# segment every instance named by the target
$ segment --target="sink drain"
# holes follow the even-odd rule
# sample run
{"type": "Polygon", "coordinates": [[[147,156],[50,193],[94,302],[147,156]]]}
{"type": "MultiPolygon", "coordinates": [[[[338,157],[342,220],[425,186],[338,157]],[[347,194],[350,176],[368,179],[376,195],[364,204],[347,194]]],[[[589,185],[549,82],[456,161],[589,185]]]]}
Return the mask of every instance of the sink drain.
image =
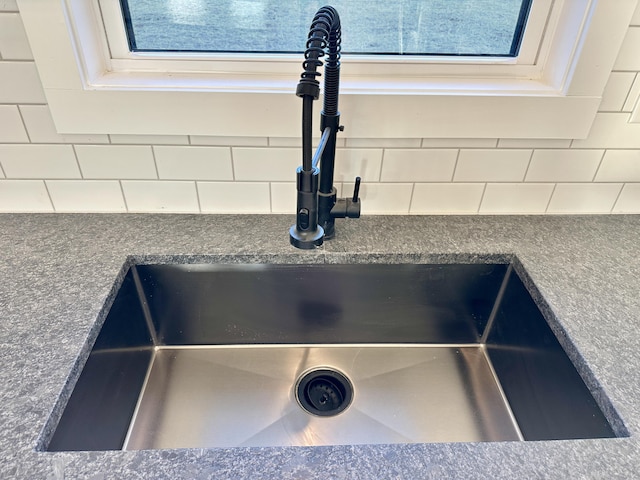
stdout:
{"type": "Polygon", "coordinates": [[[353,396],[353,388],[351,383],[345,375],[335,369],[325,368],[318,368],[307,372],[300,376],[295,386],[296,398],[301,407],[307,412],[317,416],[333,416],[338,414],[345,410],[351,403],[353,396]]]}

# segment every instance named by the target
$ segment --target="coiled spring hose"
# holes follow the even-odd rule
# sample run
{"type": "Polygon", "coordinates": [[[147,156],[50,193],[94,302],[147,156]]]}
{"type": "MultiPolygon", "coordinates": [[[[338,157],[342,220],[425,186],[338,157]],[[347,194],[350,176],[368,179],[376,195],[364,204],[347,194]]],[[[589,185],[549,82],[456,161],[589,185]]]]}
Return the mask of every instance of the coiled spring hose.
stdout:
{"type": "Polygon", "coordinates": [[[313,101],[319,98],[320,85],[317,79],[322,74],[316,70],[324,64],[319,58],[327,56],[324,72],[324,113],[328,115],[336,115],[338,111],[338,100],[340,68],[341,33],[340,18],[334,7],[326,6],[318,10],[311,24],[304,54],[303,69],[296,93],[303,101],[302,125],[303,171],[311,171],[313,154],[312,135],[313,101]]]}

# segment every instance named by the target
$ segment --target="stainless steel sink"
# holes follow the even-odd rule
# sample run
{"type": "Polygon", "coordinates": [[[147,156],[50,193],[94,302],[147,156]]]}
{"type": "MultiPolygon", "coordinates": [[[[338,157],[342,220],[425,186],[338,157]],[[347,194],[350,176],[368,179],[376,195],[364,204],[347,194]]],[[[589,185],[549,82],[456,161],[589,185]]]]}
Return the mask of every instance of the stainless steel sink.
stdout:
{"type": "Polygon", "coordinates": [[[51,451],[209,447],[530,440],[615,437],[611,408],[605,416],[511,264],[492,264],[344,264],[340,265],[216,264],[134,265],[127,273],[47,448],[51,451]]]}

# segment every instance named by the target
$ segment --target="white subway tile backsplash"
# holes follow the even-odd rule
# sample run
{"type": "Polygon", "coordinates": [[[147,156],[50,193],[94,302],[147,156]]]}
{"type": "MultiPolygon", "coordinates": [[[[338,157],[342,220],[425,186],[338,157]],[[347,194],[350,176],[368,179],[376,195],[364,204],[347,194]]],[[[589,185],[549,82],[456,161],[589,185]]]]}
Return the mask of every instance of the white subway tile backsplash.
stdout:
{"type": "Polygon", "coordinates": [[[96,145],[77,145],[75,149],[83,177],[89,179],[157,179],[157,174],[151,147],[147,146],[96,145]]]}
{"type": "Polygon", "coordinates": [[[618,71],[636,71],[640,70],[640,55],[638,55],[640,40],[640,26],[631,26],[628,30],[619,54],[615,63],[613,70],[618,71]]]}
{"type": "MultiPolygon", "coordinates": [[[[273,147],[298,148],[300,152],[302,141],[300,137],[268,137],[268,146],[273,147]]],[[[317,145],[318,137],[314,137],[314,146],[317,145]]]]}
{"type": "Polygon", "coordinates": [[[498,183],[496,184],[487,184],[479,211],[484,214],[541,214],[545,212],[554,188],[554,184],[543,184],[498,183]]]}
{"type": "Polygon", "coordinates": [[[0,0],[0,12],[17,12],[18,10],[16,0],[0,0]]]}
{"type": "Polygon", "coordinates": [[[55,127],[48,105],[20,105],[19,108],[30,138],[31,143],[55,143],[86,144],[109,144],[109,139],[108,135],[100,134],[58,134],[55,127]]]}
{"type": "Polygon", "coordinates": [[[525,149],[544,149],[548,148],[555,149],[560,149],[569,148],[571,144],[571,139],[500,139],[498,143],[498,148],[525,149]]]}
{"type": "MultiPolygon", "coordinates": [[[[361,183],[360,196],[362,202],[361,209],[362,215],[371,214],[407,214],[409,211],[413,188],[413,184],[375,183],[361,183]]],[[[353,192],[353,183],[345,182],[342,189],[346,192],[353,192]]]]}
{"type": "Polygon", "coordinates": [[[381,178],[381,182],[450,182],[452,178],[458,153],[456,149],[389,149],[384,151],[381,178]]]}
{"type": "MultiPolygon", "coordinates": [[[[268,145],[271,147],[297,147],[300,153],[301,151],[302,142],[301,135],[294,137],[268,137],[268,145]]],[[[313,141],[313,147],[314,149],[318,146],[320,138],[320,131],[314,132],[313,141]]],[[[346,145],[346,141],[344,137],[338,136],[336,140],[336,147],[343,147],[346,145]]]]}
{"type": "Polygon", "coordinates": [[[19,13],[0,13],[0,55],[3,60],[32,60],[33,58],[26,34],[19,13]]]}
{"type": "Polygon", "coordinates": [[[629,123],[629,113],[598,113],[592,127],[588,138],[579,140],[574,140],[572,144],[572,148],[599,148],[630,149],[640,149],[640,123],[629,123]]]}
{"type": "Polygon", "coordinates": [[[422,141],[422,148],[496,148],[499,139],[486,139],[482,138],[478,139],[468,138],[424,138],[422,141]]]}
{"type": "Polygon", "coordinates": [[[591,183],[584,184],[558,184],[556,187],[548,208],[548,213],[610,213],[621,190],[623,185],[614,183],[601,184],[591,183]]]}
{"type": "Polygon", "coordinates": [[[235,213],[270,213],[270,187],[268,183],[222,182],[197,182],[197,186],[202,213],[222,213],[226,214],[235,213]]]}
{"type": "Polygon", "coordinates": [[[613,209],[613,213],[627,213],[640,214],[640,183],[628,183],[625,184],[619,197],[613,209]]]}
{"type": "Polygon", "coordinates": [[[237,137],[213,136],[191,135],[190,138],[190,143],[193,145],[227,146],[232,146],[239,147],[237,146],[252,147],[264,147],[268,146],[268,137],[237,137]]]}
{"type": "MultiPolygon", "coordinates": [[[[302,163],[302,157],[301,150],[297,148],[241,148],[232,148],[235,177],[237,181],[285,181],[296,180],[296,170],[302,163]]],[[[336,182],[351,181],[358,175],[364,180],[378,181],[380,174],[382,155],[382,149],[338,149],[336,153],[336,163],[334,175],[336,182]]]]}
{"type": "Polygon", "coordinates": [[[422,139],[400,138],[346,138],[346,147],[351,148],[417,148],[421,147],[422,139]]]}
{"type": "Polygon", "coordinates": [[[187,146],[155,146],[154,151],[158,174],[160,179],[188,180],[233,180],[233,171],[231,161],[231,150],[227,147],[187,146]]]}
{"type": "Polygon", "coordinates": [[[17,105],[0,105],[0,143],[26,143],[30,141],[26,131],[21,118],[17,105]]]}
{"type": "Polygon", "coordinates": [[[524,181],[531,182],[589,182],[593,180],[604,153],[604,150],[572,150],[567,149],[563,150],[535,150],[524,181]]]}
{"type": "Polygon", "coordinates": [[[336,182],[353,182],[357,176],[360,176],[363,182],[377,182],[380,178],[382,159],[382,149],[353,149],[347,148],[345,149],[337,149],[336,154],[336,161],[334,177],[336,182]]]}
{"type": "Polygon", "coordinates": [[[622,111],[625,105],[631,87],[635,79],[635,72],[612,72],[612,73],[606,86],[601,103],[599,107],[599,111],[622,111]]]}
{"type": "MultiPolygon", "coordinates": [[[[301,139],[294,131],[291,137],[240,137],[185,135],[57,134],[25,34],[15,0],[0,0],[0,211],[102,211],[236,213],[284,213],[293,216],[296,206],[296,168],[302,164],[301,139]]],[[[336,189],[351,193],[355,176],[362,176],[363,214],[439,214],[640,213],[640,124],[632,113],[640,98],[640,4],[604,93],[594,125],[586,139],[408,138],[351,138],[339,134],[335,176],[336,189]]],[[[320,132],[314,129],[314,149],[319,144],[320,132]]]]}
{"type": "Polygon", "coordinates": [[[40,180],[0,180],[0,212],[52,212],[53,208],[46,189],[44,181],[40,180]]]}
{"type": "Polygon", "coordinates": [[[636,73],[635,79],[631,87],[624,106],[623,107],[623,111],[628,112],[633,112],[636,107],[640,101],[640,73],[636,73]]]}
{"type": "Polygon", "coordinates": [[[82,180],[47,180],[46,184],[56,212],[125,212],[126,208],[120,184],[118,181],[82,180]]]}
{"type": "Polygon", "coordinates": [[[115,144],[136,145],[134,144],[143,145],[185,145],[189,144],[189,137],[185,135],[136,135],[114,134],[110,134],[110,143],[115,144]]]}
{"type": "Polygon", "coordinates": [[[42,104],[46,103],[44,92],[34,62],[16,61],[0,61],[0,104],[42,104]]]}
{"type": "Polygon", "coordinates": [[[37,179],[80,178],[80,174],[71,145],[59,145],[5,144],[0,146],[0,161],[7,178],[37,179]]]}
{"type": "Polygon", "coordinates": [[[475,150],[461,150],[458,160],[453,180],[456,182],[514,182],[523,180],[532,154],[531,150],[475,150]]]}
{"type": "Polygon", "coordinates": [[[200,210],[195,182],[183,181],[143,181],[123,180],[121,183],[129,213],[130,212],[153,212],[176,213],[198,213],[200,210]]]}
{"type": "Polygon", "coordinates": [[[640,182],[640,150],[608,150],[605,155],[596,177],[595,180],[599,182],[640,182]]]}
{"type": "Polygon", "coordinates": [[[415,214],[445,214],[449,213],[468,214],[477,213],[484,190],[486,184],[478,183],[467,184],[465,183],[416,183],[414,189],[411,204],[410,213],[415,214]]]}
{"type": "Polygon", "coordinates": [[[291,148],[241,148],[232,148],[232,152],[235,178],[236,181],[287,181],[296,179],[296,170],[302,163],[301,153],[299,149],[291,148]]]}
{"type": "Polygon", "coordinates": [[[631,21],[630,24],[636,26],[640,26],[640,3],[639,3],[635,11],[631,21]]]}
{"type": "Polygon", "coordinates": [[[296,182],[290,182],[284,183],[278,182],[272,182],[270,186],[271,196],[271,212],[274,213],[295,214],[296,210],[296,182]]]}

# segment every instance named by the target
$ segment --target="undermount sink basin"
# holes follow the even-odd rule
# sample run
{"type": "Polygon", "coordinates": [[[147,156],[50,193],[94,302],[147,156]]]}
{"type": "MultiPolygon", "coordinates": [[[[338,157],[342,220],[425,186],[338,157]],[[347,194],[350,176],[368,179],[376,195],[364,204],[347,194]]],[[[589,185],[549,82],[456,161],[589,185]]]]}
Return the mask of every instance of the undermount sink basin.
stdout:
{"type": "Polygon", "coordinates": [[[295,265],[273,264],[175,264],[130,266],[48,445],[48,451],[391,443],[532,440],[616,437],[614,429],[585,384],[512,265],[498,264],[341,264],[295,265]]]}

